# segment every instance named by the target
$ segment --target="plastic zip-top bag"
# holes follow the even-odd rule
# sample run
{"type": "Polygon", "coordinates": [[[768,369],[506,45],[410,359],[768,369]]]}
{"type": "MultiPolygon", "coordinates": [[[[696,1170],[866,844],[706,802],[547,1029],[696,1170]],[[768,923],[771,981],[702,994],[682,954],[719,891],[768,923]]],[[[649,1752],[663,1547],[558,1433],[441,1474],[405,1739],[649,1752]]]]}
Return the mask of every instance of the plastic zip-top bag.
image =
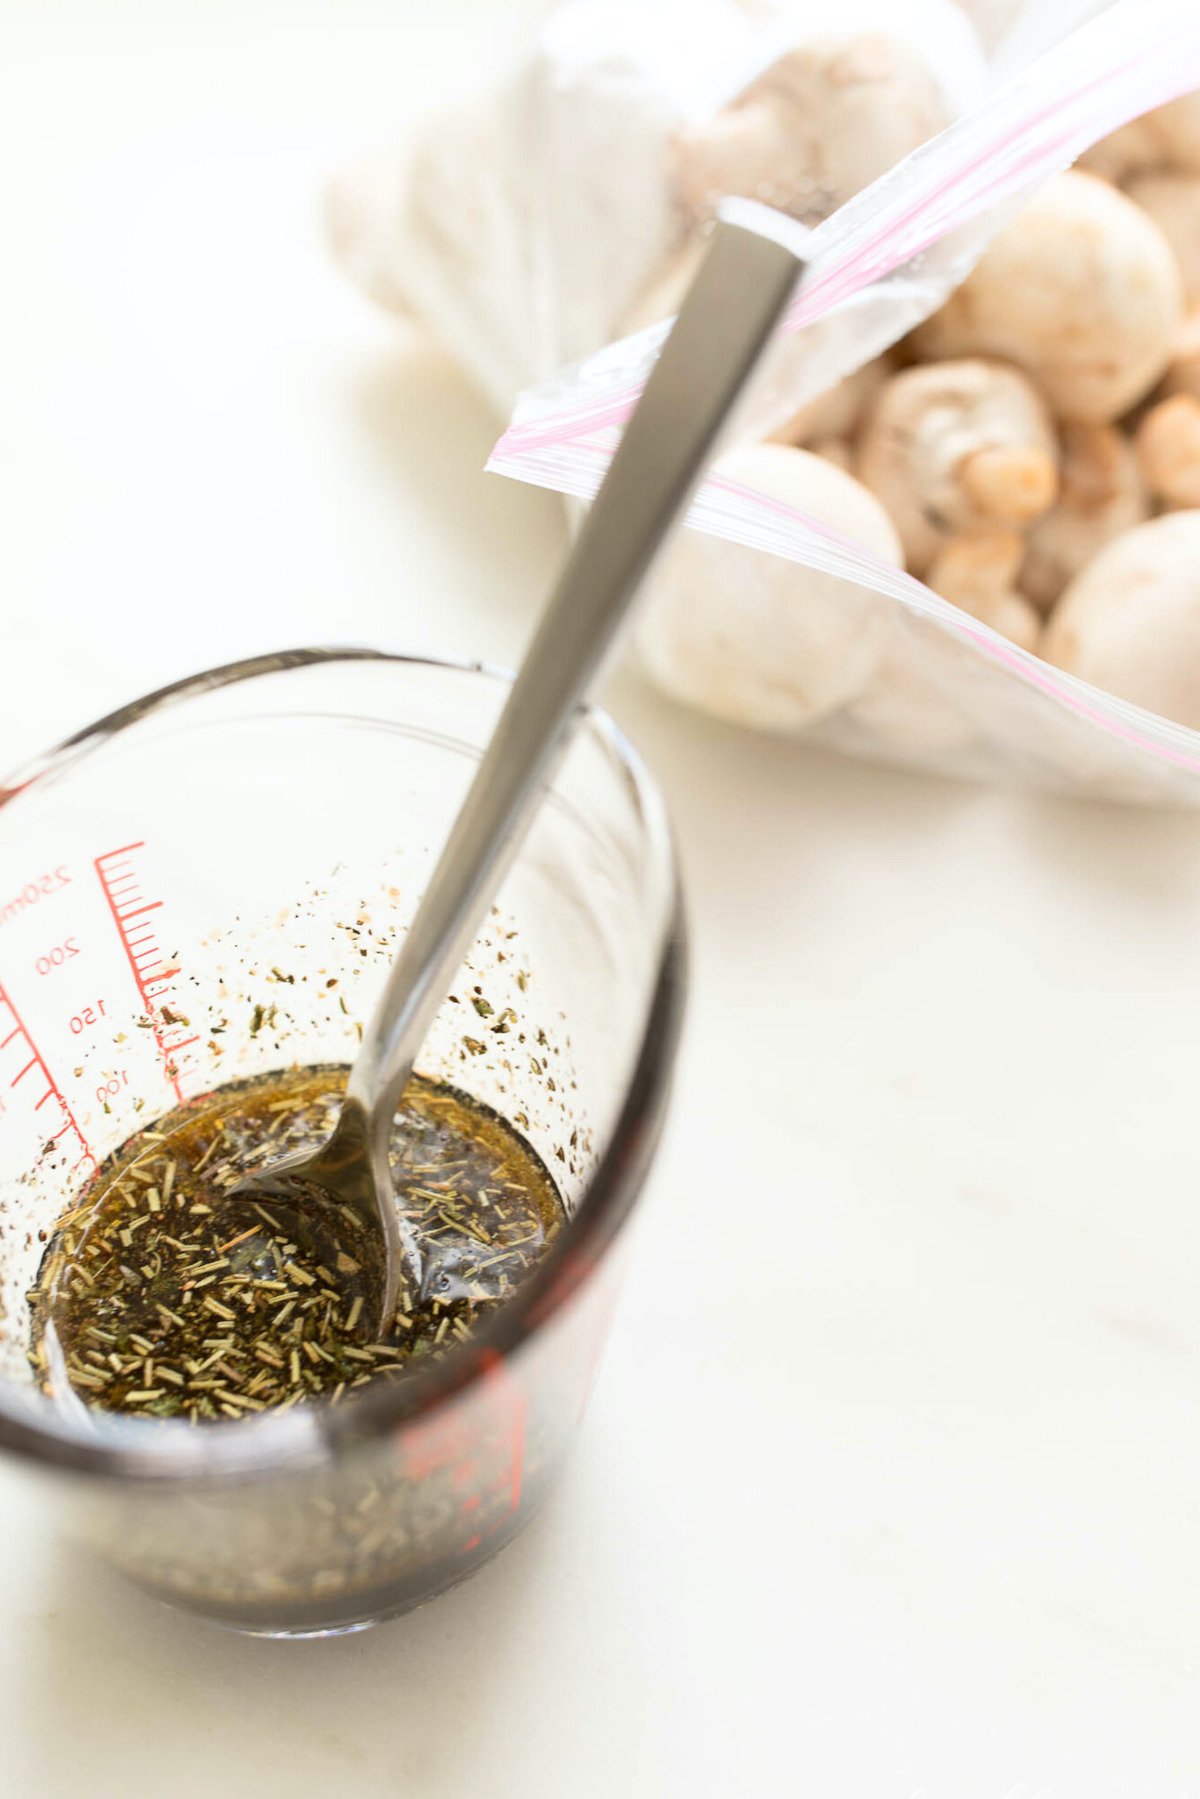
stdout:
{"type": "MultiPolygon", "coordinates": [[[[1164,230],[1115,183],[1174,162],[1183,132],[1128,124],[1200,87],[1200,15],[1187,0],[1049,1],[839,9],[838,27],[866,31],[850,44],[800,1],[567,0],[524,69],[522,132],[511,131],[512,77],[473,115],[495,155],[475,190],[484,231],[456,261],[426,235],[411,271],[412,212],[435,205],[435,187],[407,175],[408,224],[359,236],[358,276],[379,291],[383,266],[406,281],[405,303],[436,325],[498,399],[520,370],[543,371],[550,346],[577,359],[523,393],[490,467],[586,502],[599,483],[724,193],[783,207],[804,238],[808,272],[733,439],[652,581],[637,635],[643,667],[671,695],[743,725],[805,734],[848,752],[976,777],[1020,779],[1135,800],[1200,800],[1200,735],[1163,715],[1200,719],[1200,511],[1137,486],[1145,431],[1169,465],[1182,427],[1200,432],[1200,378],[1178,401],[1198,417],[1146,418],[1183,320],[1187,231],[1164,230]],[[966,13],[989,14],[998,41],[986,63],[966,13]],[[589,165],[574,189],[574,234],[557,229],[581,152],[589,165]],[[921,20],[900,50],[878,44],[911,15],[921,20]],[[658,321],[596,348],[611,322],[658,321]],[[1098,143],[1088,162],[1111,179],[1064,170],[1098,143]],[[497,329],[526,303],[521,330],[497,329]]],[[[1200,124],[1184,99],[1184,167],[1200,195],[1200,124]]],[[[442,139],[434,157],[444,174],[465,144],[442,139]]],[[[445,232],[463,244],[471,231],[440,212],[445,232]]]]}
{"type": "MultiPolygon", "coordinates": [[[[762,438],[938,310],[994,237],[1046,181],[1120,126],[1200,85],[1200,15],[1187,5],[1120,0],[997,88],[991,97],[834,213],[807,239],[808,272],[738,438],[746,446],[727,457],[696,498],[686,535],[663,565],[641,629],[641,652],[652,675],[670,693],[728,718],[769,729],[800,730],[850,752],[979,776],[1033,779],[1123,798],[1200,800],[1200,735],[1065,674],[906,574],[841,492],[810,514],[793,501],[791,470],[762,438]]],[[[594,492],[666,324],[613,345],[522,400],[491,467],[584,499],[594,492]]],[[[834,484],[816,481],[818,500],[834,484]]]]}

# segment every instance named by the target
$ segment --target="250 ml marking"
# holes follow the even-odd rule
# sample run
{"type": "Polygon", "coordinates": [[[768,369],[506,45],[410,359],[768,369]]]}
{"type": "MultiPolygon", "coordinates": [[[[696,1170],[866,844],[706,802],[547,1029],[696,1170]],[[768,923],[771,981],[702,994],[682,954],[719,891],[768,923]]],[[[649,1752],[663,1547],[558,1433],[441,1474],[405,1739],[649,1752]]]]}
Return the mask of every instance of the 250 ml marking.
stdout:
{"type": "Polygon", "coordinates": [[[0,926],[13,920],[48,896],[64,888],[71,883],[72,878],[66,865],[60,865],[31,880],[16,894],[0,903],[0,926]]]}

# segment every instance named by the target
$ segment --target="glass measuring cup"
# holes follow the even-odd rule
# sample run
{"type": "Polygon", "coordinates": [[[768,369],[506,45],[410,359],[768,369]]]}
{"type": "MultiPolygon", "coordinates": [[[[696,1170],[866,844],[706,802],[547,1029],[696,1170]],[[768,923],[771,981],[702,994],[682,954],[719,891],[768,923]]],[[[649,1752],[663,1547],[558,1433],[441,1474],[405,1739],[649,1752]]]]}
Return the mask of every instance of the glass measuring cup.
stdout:
{"type": "Polygon", "coordinates": [[[418,1071],[456,1086],[514,1121],[557,1179],[569,1219],[530,1282],[472,1339],[396,1386],[233,1424],[203,1426],[90,1412],[46,1400],[29,1375],[27,1293],[53,1223],[111,1151],[175,1106],[227,1082],[288,1065],[348,1064],[375,992],[505,697],[506,678],[484,669],[350,651],[293,651],[198,675],[103,720],[0,787],[0,1445],[48,1481],[81,1535],[158,1596],[251,1631],[301,1635],[356,1627],[410,1607],[473,1571],[521,1527],[566,1452],[586,1402],[614,1297],[622,1226],[642,1186],[663,1115],[682,1002],[682,947],[675,862],[661,803],[637,760],[602,713],[586,712],[548,799],[430,1035],[418,1071]]]}

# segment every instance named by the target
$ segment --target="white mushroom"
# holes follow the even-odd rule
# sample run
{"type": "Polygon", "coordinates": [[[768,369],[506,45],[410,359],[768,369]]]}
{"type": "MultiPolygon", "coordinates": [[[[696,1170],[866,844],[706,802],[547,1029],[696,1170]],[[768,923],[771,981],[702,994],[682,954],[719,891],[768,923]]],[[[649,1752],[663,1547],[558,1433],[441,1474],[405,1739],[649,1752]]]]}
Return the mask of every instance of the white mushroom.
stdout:
{"type": "Polygon", "coordinates": [[[1200,508],[1200,401],[1188,394],[1177,394],[1161,401],[1147,412],[1139,424],[1135,437],[1135,448],[1139,470],[1151,496],[1164,509],[1200,508]]]}
{"type": "MultiPolygon", "coordinates": [[[[655,681],[672,696],[730,721],[778,731],[800,730],[862,692],[879,661],[887,617],[874,594],[850,581],[707,534],[687,530],[671,546],[655,579],[638,635],[642,660],[655,681]]],[[[894,567],[901,563],[901,545],[883,508],[858,482],[824,458],[790,446],[765,444],[740,448],[721,461],[720,474],[829,527],[894,567]]]]}
{"type": "Polygon", "coordinates": [[[926,58],[900,37],[870,31],[859,35],[818,37],[781,56],[713,120],[678,130],[673,145],[673,184],[683,213],[693,221],[711,217],[720,199],[729,194],[758,199],[807,223],[817,223],[951,121],[952,109],[926,58]]]}
{"type": "Polygon", "coordinates": [[[1120,184],[1133,175],[1161,165],[1161,151],[1153,132],[1147,128],[1145,120],[1136,119],[1100,140],[1081,155],[1077,166],[1112,183],[1120,184]]]}
{"type": "Polygon", "coordinates": [[[1036,610],[1014,588],[1024,552],[1024,542],[1017,533],[1001,532],[953,539],[939,553],[928,573],[928,585],[944,598],[1028,651],[1036,650],[1042,624],[1036,610]]]}
{"type": "Polygon", "coordinates": [[[1142,524],[1114,539],[1069,585],[1050,618],[1041,646],[1046,660],[1104,689],[1192,728],[1200,728],[1200,510],[1174,512],[1142,524]]]}
{"type": "Polygon", "coordinates": [[[1183,314],[1182,281],[1174,255],[1160,227],[1125,195],[1090,175],[1071,170],[1051,180],[996,236],[982,258],[944,307],[913,334],[918,355],[930,359],[969,355],[993,355],[1011,359],[1034,378],[1059,418],[1089,422],[1113,421],[1144,396],[1165,371],[1183,314]]]}
{"type": "Polygon", "coordinates": [[[1153,168],[1171,168],[1200,174],[1200,94],[1190,93],[1155,109],[1114,132],[1087,151],[1080,160],[1083,166],[1112,181],[1122,182],[1133,174],[1153,168]]]}
{"type": "Polygon", "coordinates": [[[1058,502],[1027,531],[1026,554],[1020,573],[1019,588],[1043,613],[1053,605],[1068,582],[1109,540],[1147,518],[1150,508],[1131,443],[1116,426],[1076,424],[1065,426],[1061,436],[1061,484],[1058,502]]]}
{"type": "Polygon", "coordinates": [[[1183,281],[1185,299],[1190,304],[1200,299],[1200,175],[1174,172],[1153,172],[1134,177],[1125,186],[1126,195],[1152,218],[1162,231],[1175,254],[1183,281]]]}
{"type": "Polygon", "coordinates": [[[1000,363],[974,359],[912,367],[891,377],[866,419],[859,446],[858,475],[883,503],[898,528],[910,569],[921,574],[941,547],[953,537],[1026,525],[1051,506],[1056,496],[1058,447],[1051,420],[1036,390],[1020,372],[1000,363]]]}

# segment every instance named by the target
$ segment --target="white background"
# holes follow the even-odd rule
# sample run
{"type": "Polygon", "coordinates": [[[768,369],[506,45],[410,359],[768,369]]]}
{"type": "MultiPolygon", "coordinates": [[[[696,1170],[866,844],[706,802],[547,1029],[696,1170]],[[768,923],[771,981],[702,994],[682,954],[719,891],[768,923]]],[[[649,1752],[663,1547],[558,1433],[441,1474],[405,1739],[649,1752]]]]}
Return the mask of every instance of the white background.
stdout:
{"type": "MultiPolygon", "coordinates": [[[[803,1793],[833,1799],[1012,1799],[1200,1794],[1200,1538],[1197,1053],[1200,982],[1200,832],[1195,821],[989,793],[844,764],[707,725],[621,678],[611,700],[667,787],[685,856],[695,943],[693,994],[673,1122],[647,1198],[631,1278],[581,1450],[545,1514],[475,1581],[426,1611],[357,1639],[312,1646],[248,1642],[158,1610],[61,1542],[18,1469],[0,1468],[0,1787],[10,1798],[355,1794],[554,1799],[803,1793]]],[[[541,9],[531,0],[0,0],[0,758],[7,764],[164,677],[280,642],[375,641],[515,660],[563,541],[556,501],[479,473],[497,425],[442,357],[369,308],[328,266],[317,218],[321,181],[362,147],[398,134],[435,93],[493,65],[541,9]]]]}

